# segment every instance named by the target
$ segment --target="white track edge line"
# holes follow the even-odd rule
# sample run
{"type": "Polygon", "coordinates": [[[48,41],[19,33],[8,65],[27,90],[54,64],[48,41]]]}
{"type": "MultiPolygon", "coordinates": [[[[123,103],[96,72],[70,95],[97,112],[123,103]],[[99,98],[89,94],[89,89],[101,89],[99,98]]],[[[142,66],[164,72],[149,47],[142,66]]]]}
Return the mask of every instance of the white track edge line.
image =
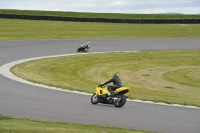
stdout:
{"type": "MultiPolygon", "coordinates": [[[[86,54],[96,54],[100,53],[117,52],[141,52],[139,51],[108,51],[106,52],[98,52],[82,53],[76,54],[78,53],[71,54],[67,54],[55,55],[39,57],[29,58],[15,61],[5,64],[0,67],[0,74],[1,74],[6,77],[15,81],[17,81],[26,84],[39,87],[46,88],[48,89],[60,91],[73,93],[87,95],[92,95],[92,94],[84,92],[75,91],[69,90],[64,89],[55,87],[51,87],[41,84],[35,83],[28,81],[16,76],[12,73],[10,72],[10,68],[15,65],[29,61],[34,60],[48,58],[58,57],[65,56],[75,55],[86,54]]],[[[200,109],[200,107],[192,106],[187,106],[176,104],[159,103],[157,103],[150,101],[134,100],[127,99],[127,101],[137,102],[144,103],[152,104],[163,105],[169,106],[180,107],[189,108],[200,109]]]]}

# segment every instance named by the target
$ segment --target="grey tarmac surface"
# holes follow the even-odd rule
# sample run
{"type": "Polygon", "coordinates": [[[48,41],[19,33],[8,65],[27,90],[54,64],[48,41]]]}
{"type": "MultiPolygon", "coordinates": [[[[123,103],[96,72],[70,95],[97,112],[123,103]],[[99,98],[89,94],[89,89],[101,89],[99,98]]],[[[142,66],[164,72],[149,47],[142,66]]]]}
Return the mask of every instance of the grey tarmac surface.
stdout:
{"type": "MultiPolygon", "coordinates": [[[[33,86],[14,81],[0,75],[0,114],[20,118],[27,118],[41,120],[68,122],[84,124],[97,125],[126,128],[140,130],[152,131],[164,133],[200,133],[200,109],[170,106],[145,103],[128,101],[123,108],[116,108],[112,106],[99,104],[94,106],[90,102],[90,96],[59,91],[33,86]]],[[[17,41],[0,41],[0,66],[13,61],[29,58],[46,56],[55,55],[76,53],[76,49],[83,43],[90,41],[91,43],[91,47],[90,52],[121,51],[159,50],[200,49],[200,38],[187,39],[181,38],[179,39],[100,39],[58,40],[47,40],[17,41]]]]}

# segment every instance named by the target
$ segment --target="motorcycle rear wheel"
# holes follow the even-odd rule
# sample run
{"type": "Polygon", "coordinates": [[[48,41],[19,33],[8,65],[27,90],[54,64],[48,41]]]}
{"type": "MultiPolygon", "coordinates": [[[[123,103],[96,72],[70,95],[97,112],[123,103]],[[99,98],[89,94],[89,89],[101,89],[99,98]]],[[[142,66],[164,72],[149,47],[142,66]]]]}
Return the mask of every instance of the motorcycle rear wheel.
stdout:
{"type": "Polygon", "coordinates": [[[126,96],[124,94],[121,94],[116,96],[117,98],[121,98],[121,100],[120,101],[116,100],[113,102],[114,106],[119,108],[123,106],[126,102],[126,96]]]}
{"type": "Polygon", "coordinates": [[[95,93],[94,93],[91,98],[91,103],[93,104],[95,104],[99,103],[100,99],[100,97],[95,93]]]}

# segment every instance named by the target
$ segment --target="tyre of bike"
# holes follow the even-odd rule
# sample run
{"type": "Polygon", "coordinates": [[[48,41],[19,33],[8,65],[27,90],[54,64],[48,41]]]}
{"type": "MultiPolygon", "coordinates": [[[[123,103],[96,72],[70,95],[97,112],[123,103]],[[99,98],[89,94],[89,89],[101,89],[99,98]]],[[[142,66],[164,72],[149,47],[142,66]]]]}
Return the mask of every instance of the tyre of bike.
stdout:
{"type": "Polygon", "coordinates": [[[126,102],[126,96],[124,94],[120,94],[115,97],[120,98],[122,99],[120,100],[116,100],[113,102],[114,106],[119,108],[123,106],[126,102]]]}
{"type": "Polygon", "coordinates": [[[95,93],[91,96],[91,102],[92,104],[96,104],[100,101],[100,97],[95,93]]]}
{"type": "Polygon", "coordinates": [[[79,48],[78,47],[77,52],[80,52],[81,50],[81,48],[79,48]]]}

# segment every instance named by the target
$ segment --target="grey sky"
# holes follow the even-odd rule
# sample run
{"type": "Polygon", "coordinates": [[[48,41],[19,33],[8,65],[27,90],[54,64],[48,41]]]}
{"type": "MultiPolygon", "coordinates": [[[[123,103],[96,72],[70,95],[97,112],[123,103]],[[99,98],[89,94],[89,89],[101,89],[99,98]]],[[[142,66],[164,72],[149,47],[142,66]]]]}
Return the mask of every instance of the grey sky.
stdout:
{"type": "Polygon", "coordinates": [[[31,10],[38,10],[59,11],[70,11],[81,12],[85,12],[116,13],[139,13],[143,14],[143,13],[147,14],[156,13],[173,13],[196,14],[200,14],[200,0],[0,0],[0,9],[10,9],[31,10]]]}

